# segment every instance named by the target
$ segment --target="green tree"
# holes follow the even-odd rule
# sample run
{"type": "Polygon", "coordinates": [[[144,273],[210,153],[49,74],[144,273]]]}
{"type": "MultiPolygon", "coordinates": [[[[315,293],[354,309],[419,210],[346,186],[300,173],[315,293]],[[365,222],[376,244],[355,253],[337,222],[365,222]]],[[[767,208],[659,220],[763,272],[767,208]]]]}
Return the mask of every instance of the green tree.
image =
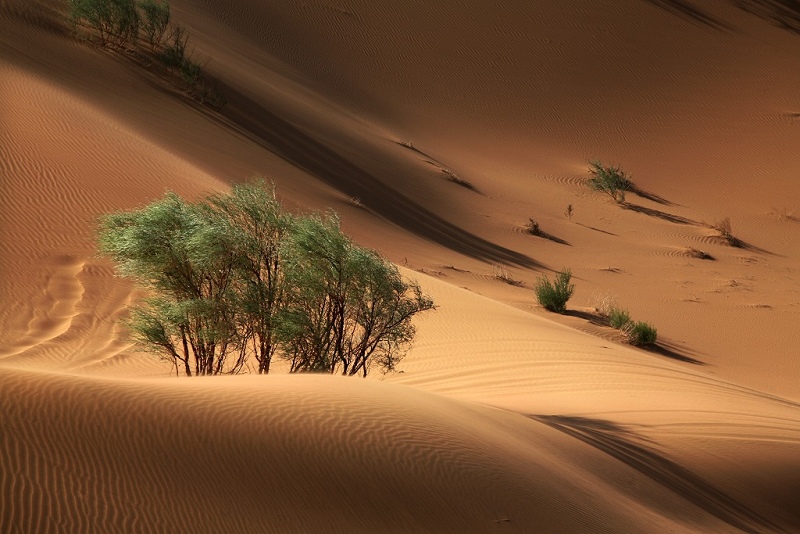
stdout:
{"type": "Polygon", "coordinates": [[[126,44],[135,44],[138,38],[140,19],[134,0],[68,0],[69,14],[74,24],[85,23],[96,31],[102,45],[117,48],[121,47],[126,44]]]}
{"type": "Polygon", "coordinates": [[[282,244],[292,227],[294,218],[283,211],[272,186],[268,186],[262,179],[254,182],[234,186],[230,194],[211,195],[208,200],[218,218],[219,227],[230,240],[230,246],[233,251],[235,276],[233,298],[238,311],[238,327],[240,337],[245,343],[249,343],[257,363],[259,373],[268,373],[274,355],[278,349],[277,324],[281,313],[285,305],[286,287],[282,244]]]}
{"type": "Polygon", "coordinates": [[[158,2],[155,0],[139,0],[138,5],[139,9],[145,14],[141,19],[141,24],[152,50],[162,44],[171,19],[170,7],[168,1],[158,2]]]}
{"type": "Polygon", "coordinates": [[[164,198],[136,211],[113,213],[102,218],[99,231],[99,251],[114,261],[120,274],[133,279],[149,295],[131,312],[129,326],[136,340],[167,355],[177,369],[182,366],[186,376],[216,374],[239,371],[245,363],[245,351],[236,327],[238,310],[232,305],[235,257],[227,227],[218,224],[217,216],[204,204],[189,204],[173,193],[168,193],[164,198]],[[227,361],[231,353],[236,357],[232,362],[227,361]]]}
{"type": "Polygon", "coordinates": [[[434,308],[431,298],[424,295],[417,284],[404,281],[396,267],[374,251],[357,246],[342,231],[335,215],[302,218],[295,227],[287,246],[287,273],[291,295],[281,326],[286,358],[290,359],[292,372],[311,371],[366,376],[373,364],[377,364],[385,371],[393,371],[416,332],[410,320],[416,313],[434,308]]]}

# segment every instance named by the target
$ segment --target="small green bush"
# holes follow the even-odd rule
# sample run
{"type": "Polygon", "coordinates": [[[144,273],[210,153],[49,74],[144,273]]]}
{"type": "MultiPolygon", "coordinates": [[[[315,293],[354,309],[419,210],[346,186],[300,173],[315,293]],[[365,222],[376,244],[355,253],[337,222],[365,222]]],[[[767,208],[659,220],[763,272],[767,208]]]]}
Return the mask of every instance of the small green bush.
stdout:
{"type": "Polygon", "coordinates": [[[630,323],[629,327],[625,329],[628,341],[631,345],[637,346],[655,344],[657,337],[657,331],[655,327],[645,322],[638,322],[634,323],[630,323]]]}
{"type": "Polygon", "coordinates": [[[545,276],[537,278],[536,284],[534,290],[536,294],[538,302],[547,310],[563,314],[566,310],[566,304],[573,294],[574,288],[574,284],[570,284],[571,272],[569,269],[565,268],[556,274],[555,282],[553,283],[545,276]]]}
{"type": "Polygon", "coordinates": [[[595,190],[604,192],[613,198],[615,202],[620,203],[624,202],[625,198],[625,192],[631,189],[633,184],[624,172],[618,167],[611,166],[609,167],[604,166],[600,161],[590,162],[590,171],[591,177],[587,182],[590,187],[595,190]]]}
{"type": "Polygon", "coordinates": [[[608,314],[608,318],[610,326],[617,329],[622,329],[631,322],[631,318],[628,311],[620,308],[615,307],[611,308],[608,314]]]}

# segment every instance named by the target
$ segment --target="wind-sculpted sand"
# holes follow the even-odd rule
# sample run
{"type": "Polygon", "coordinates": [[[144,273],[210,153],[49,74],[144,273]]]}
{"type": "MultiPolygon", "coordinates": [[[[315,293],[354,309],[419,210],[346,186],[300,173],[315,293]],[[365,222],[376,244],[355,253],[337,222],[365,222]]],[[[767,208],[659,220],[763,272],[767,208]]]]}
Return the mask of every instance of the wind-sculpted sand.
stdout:
{"type": "Polygon", "coordinates": [[[792,2],[631,0],[613,5],[581,0],[547,3],[304,1],[173,1],[172,15],[189,29],[193,56],[217,79],[229,103],[219,110],[199,105],[145,55],[104,50],[73,32],[61,2],[0,0],[0,532],[800,532],[800,245],[800,94],[800,11],[792,2]],[[273,180],[286,207],[294,212],[334,208],[358,243],[377,248],[432,295],[438,308],[417,318],[418,338],[396,373],[363,379],[285,375],[280,361],[272,374],[179,380],[170,365],[130,344],[123,325],[127,307],[141,295],[95,252],[94,227],[103,212],[139,207],[171,190],[191,200],[254,175],[273,180]],[[596,313],[599,303],[613,301],[658,328],[658,346],[634,349],[596,313]],[[533,285],[563,267],[571,267],[576,291],[563,317],[534,305],[533,285]],[[595,159],[630,171],[635,187],[620,205],[586,186],[588,162],[595,159]],[[734,242],[718,231],[727,217],[734,242]],[[533,219],[541,235],[527,231],[533,219]]]}

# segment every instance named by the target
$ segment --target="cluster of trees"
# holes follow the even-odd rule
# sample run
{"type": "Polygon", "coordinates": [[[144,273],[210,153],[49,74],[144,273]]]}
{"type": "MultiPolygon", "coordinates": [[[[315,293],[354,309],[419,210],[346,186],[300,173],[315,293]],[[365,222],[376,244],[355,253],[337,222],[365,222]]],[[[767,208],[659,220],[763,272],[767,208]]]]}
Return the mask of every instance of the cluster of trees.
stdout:
{"type": "Polygon", "coordinates": [[[113,49],[137,47],[142,37],[146,42],[151,53],[156,54],[168,69],[180,75],[187,93],[202,103],[208,103],[218,109],[226,104],[224,96],[218,91],[217,84],[209,83],[203,71],[203,66],[193,60],[187,50],[189,36],[186,28],[173,22],[169,4],[166,0],[67,0],[70,18],[74,26],[82,25],[91,29],[97,36],[101,45],[113,49]]]}
{"type": "Polygon", "coordinates": [[[297,216],[284,212],[272,187],[261,181],[234,186],[230,194],[214,194],[192,204],[171,193],[139,210],[111,213],[101,218],[98,231],[99,252],[114,261],[120,274],[131,278],[149,295],[132,308],[127,324],[135,339],[167,359],[187,376],[236,373],[248,368],[252,357],[258,373],[268,373],[275,356],[289,361],[291,372],[321,372],[365,376],[374,365],[385,371],[394,370],[415,335],[412,316],[435,306],[416,283],[404,280],[395,266],[376,252],[359,246],[343,233],[335,213],[297,216]]]}

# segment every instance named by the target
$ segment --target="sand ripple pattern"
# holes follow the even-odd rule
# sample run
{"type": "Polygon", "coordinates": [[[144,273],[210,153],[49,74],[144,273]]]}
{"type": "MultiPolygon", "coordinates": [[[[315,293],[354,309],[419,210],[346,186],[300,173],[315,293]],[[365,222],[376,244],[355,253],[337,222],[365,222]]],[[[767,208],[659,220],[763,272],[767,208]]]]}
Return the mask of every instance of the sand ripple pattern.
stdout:
{"type": "MultiPolygon", "coordinates": [[[[273,531],[373,532],[391,530],[453,532],[488,531],[505,519],[513,532],[544,524],[548,529],[574,531],[598,527],[640,531],[651,518],[610,506],[611,497],[636,504],[601,481],[581,478],[565,460],[564,453],[576,447],[591,455],[596,453],[520,415],[470,406],[388,384],[321,377],[290,377],[144,382],[99,380],[13,371],[0,376],[0,402],[4,406],[3,432],[0,436],[0,530],[4,532],[79,531],[172,532],[263,532],[266,524],[273,531]]],[[[658,524],[673,527],[674,520],[661,517],[658,524]]]]}

